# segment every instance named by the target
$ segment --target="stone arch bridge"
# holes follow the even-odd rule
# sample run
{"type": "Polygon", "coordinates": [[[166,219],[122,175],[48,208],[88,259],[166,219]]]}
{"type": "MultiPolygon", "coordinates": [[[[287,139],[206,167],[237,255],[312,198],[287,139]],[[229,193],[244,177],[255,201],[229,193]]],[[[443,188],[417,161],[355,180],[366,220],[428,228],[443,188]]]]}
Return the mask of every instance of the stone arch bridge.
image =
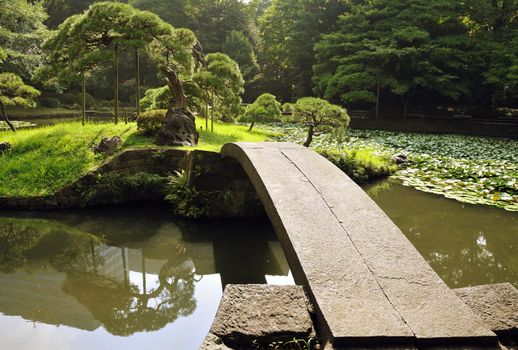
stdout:
{"type": "Polygon", "coordinates": [[[442,280],[433,270],[399,229],[359,186],[331,163],[316,153],[301,146],[288,143],[236,143],[224,145],[221,157],[237,159],[247,173],[261,200],[282,244],[297,284],[303,285],[316,310],[318,330],[335,348],[340,346],[410,348],[455,346],[463,349],[477,346],[492,347],[497,344],[496,336],[442,280]]]}

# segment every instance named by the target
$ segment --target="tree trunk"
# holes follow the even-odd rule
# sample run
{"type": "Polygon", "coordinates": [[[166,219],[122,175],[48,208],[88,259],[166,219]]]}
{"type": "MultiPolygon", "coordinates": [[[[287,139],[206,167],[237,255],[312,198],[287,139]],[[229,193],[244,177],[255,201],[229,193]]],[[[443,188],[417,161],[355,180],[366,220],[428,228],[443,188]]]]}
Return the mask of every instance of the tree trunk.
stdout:
{"type": "Polygon", "coordinates": [[[16,132],[16,129],[9,119],[7,115],[6,109],[5,106],[1,100],[0,101],[0,113],[1,113],[3,118],[6,122],[7,124],[13,132],[16,132]]]}
{"type": "Polygon", "coordinates": [[[377,84],[376,95],[376,105],[375,118],[379,118],[380,100],[380,83],[378,80],[377,84]]]}
{"type": "Polygon", "coordinates": [[[215,114],[214,108],[215,110],[214,101],[214,94],[212,91],[211,96],[211,107],[212,105],[211,112],[211,132],[214,132],[214,112],[215,114]]]}
{"type": "Polygon", "coordinates": [[[184,91],[183,85],[178,76],[176,72],[171,68],[167,67],[164,71],[166,78],[167,84],[174,98],[175,102],[175,107],[183,108],[187,108],[187,98],[184,91]]]}
{"type": "Polygon", "coordinates": [[[255,121],[252,121],[248,131],[251,132],[255,124],[255,121]]]}
{"type": "Polygon", "coordinates": [[[206,101],[205,108],[205,115],[206,127],[206,131],[210,130],[209,129],[208,123],[209,115],[209,98],[208,93],[205,92],[205,103],[206,101]]]}
{"type": "Polygon", "coordinates": [[[312,123],[309,127],[307,138],[303,145],[308,148],[312,141],[314,133],[314,126],[312,123]]]}
{"type": "Polygon", "coordinates": [[[136,89],[136,111],[137,119],[140,115],[140,93],[141,95],[140,86],[140,67],[139,52],[137,48],[135,48],[135,69],[136,89]]]}
{"type": "Polygon", "coordinates": [[[407,118],[408,110],[409,103],[412,97],[411,93],[407,98],[404,99],[403,112],[403,118],[405,119],[407,118]]]}
{"type": "Polygon", "coordinates": [[[86,81],[85,74],[83,71],[82,76],[82,123],[83,127],[85,125],[86,117],[86,81]]]}
{"type": "Polygon", "coordinates": [[[116,45],[115,48],[115,64],[116,68],[115,81],[115,124],[118,124],[119,106],[119,52],[118,45],[116,45]]]}

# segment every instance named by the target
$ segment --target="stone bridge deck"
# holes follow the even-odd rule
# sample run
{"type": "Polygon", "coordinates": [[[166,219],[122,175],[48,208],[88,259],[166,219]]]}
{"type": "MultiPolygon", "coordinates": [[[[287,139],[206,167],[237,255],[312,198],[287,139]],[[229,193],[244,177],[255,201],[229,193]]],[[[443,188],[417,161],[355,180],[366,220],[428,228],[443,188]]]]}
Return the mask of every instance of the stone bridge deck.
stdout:
{"type": "Polygon", "coordinates": [[[335,347],[346,346],[370,347],[379,345],[401,347],[453,345],[463,347],[479,345],[491,346],[497,343],[496,337],[436,274],[405,236],[375,203],[350,178],[320,155],[299,145],[284,143],[237,143],[224,145],[221,156],[234,158],[240,162],[255,187],[281,242],[297,284],[304,285],[317,310],[317,325],[321,334],[332,342],[335,347]]]}

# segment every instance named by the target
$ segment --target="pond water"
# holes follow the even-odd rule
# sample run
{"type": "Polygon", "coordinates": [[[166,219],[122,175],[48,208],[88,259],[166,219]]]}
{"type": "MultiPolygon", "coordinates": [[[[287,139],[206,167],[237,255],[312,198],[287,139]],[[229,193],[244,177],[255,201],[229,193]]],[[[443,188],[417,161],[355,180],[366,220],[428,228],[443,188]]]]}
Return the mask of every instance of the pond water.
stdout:
{"type": "Polygon", "coordinates": [[[208,331],[217,309],[224,286],[229,283],[251,283],[294,284],[287,263],[272,227],[267,220],[244,220],[197,222],[177,221],[166,208],[125,208],[88,210],[79,212],[37,213],[0,212],[0,349],[76,349],[114,350],[119,349],[197,349],[208,331]]]}
{"type": "Polygon", "coordinates": [[[364,186],[365,190],[403,232],[433,268],[451,288],[494,283],[509,282],[518,288],[518,212],[510,212],[494,207],[466,204],[440,196],[423,192],[402,185],[396,180],[391,179],[364,186]]]}

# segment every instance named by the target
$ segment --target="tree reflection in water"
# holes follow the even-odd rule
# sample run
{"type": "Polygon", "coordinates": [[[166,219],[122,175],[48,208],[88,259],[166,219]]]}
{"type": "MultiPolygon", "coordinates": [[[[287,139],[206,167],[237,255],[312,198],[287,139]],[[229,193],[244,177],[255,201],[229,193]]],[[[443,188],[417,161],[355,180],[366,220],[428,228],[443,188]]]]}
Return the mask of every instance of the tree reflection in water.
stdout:
{"type": "Polygon", "coordinates": [[[90,311],[93,316],[112,334],[122,336],[130,335],[136,332],[158,330],[182,316],[190,315],[196,309],[196,302],[194,298],[195,270],[186,253],[186,249],[177,242],[179,252],[173,258],[165,260],[158,273],[158,285],[151,290],[146,289],[145,259],[144,252],[140,249],[142,262],[143,291],[128,278],[126,248],[108,246],[103,239],[69,226],[50,221],[38,219],[18,219],[0,218],[0,271],[4,273],[13,273],[20,270],[31,271],[43,266],[66,274],[63,291],[73,296],[90,311]],[[115,265],[120,268],[120,278],[113,277],[113,271],[109,271],[113,261],[108,265],[104,256],[106,252],[121,252],[115,255],[119,258],[115,265]]]}

